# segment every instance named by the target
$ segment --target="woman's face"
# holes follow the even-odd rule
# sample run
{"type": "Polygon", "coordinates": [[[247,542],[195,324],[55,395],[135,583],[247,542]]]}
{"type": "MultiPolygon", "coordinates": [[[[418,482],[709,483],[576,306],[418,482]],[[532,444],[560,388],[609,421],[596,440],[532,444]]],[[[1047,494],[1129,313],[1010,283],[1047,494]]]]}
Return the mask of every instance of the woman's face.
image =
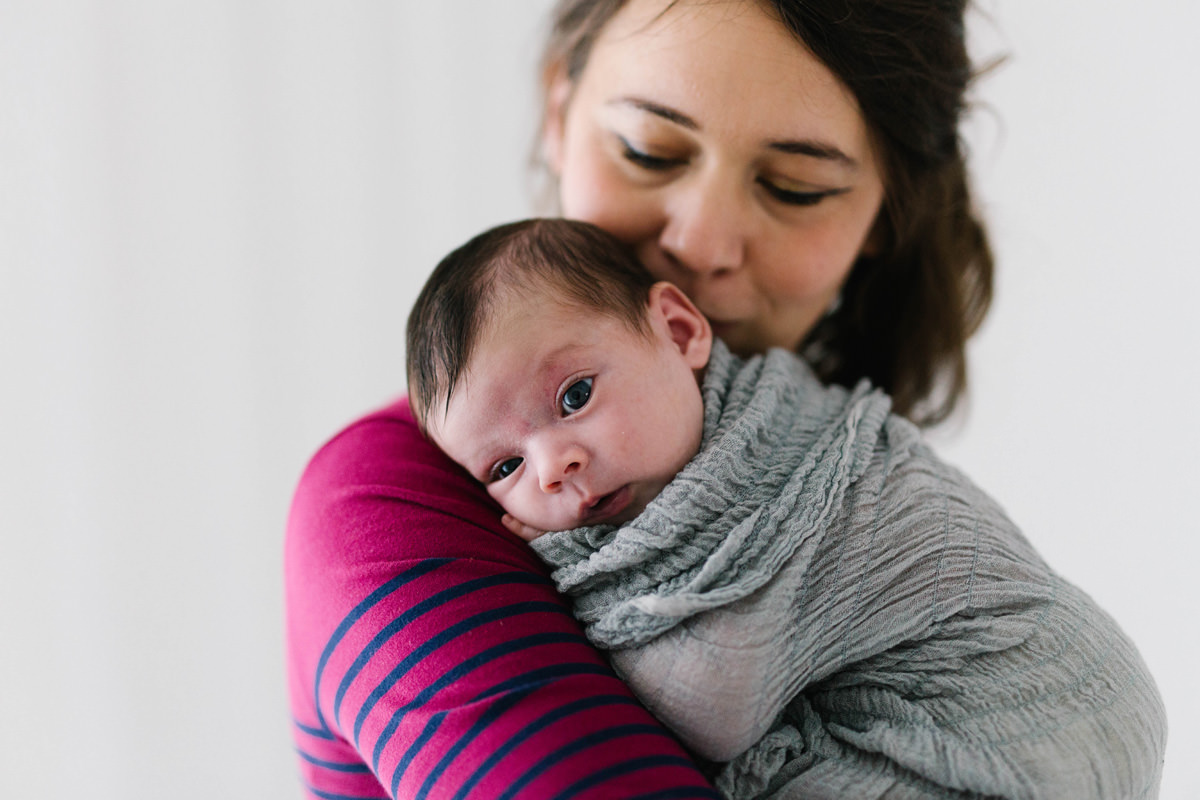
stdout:
{"type": "Polygon", "coordinates": [[[884,195],[881,168],[853,94],[756,1],[682,2],[668,9],[669,0],[630,0],[601,31],[583,73],[574,84],[561,74],[550,81],[544,138],[546,156],[559,181],[562,214],[602,226],[633,246],[653,275],[683,288],[733,350],[747,355],[779,345],[793,350],[833,302],[856,257],[866,248],[884,195]]]}

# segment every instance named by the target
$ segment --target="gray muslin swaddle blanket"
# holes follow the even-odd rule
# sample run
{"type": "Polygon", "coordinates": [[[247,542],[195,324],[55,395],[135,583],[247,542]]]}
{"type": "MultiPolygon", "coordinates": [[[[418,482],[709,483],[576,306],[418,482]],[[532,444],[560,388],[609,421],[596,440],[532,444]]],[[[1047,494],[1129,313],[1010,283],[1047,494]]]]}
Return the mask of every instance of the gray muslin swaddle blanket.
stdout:
{"type": "Polygon", "coordinates": [[[1165,739],[1165,714],[1157,689],[1133,644],[1089,597],[1051,571],[997,505],[960,473],[934,457],[911,424],[890,414],[887,397],[862,385],[852,391],[822,385],[800,359],[779,349],[743,362],[717,342],[702,386],[705,413],[702,449],[638,518],[620,527],[598,526],[545,534],[533,543],[596,645],[609,651],[614,666],[643,702],[713,769],[716,787],[729,798],[1144,798],[1157,797],[1165,739]]]}

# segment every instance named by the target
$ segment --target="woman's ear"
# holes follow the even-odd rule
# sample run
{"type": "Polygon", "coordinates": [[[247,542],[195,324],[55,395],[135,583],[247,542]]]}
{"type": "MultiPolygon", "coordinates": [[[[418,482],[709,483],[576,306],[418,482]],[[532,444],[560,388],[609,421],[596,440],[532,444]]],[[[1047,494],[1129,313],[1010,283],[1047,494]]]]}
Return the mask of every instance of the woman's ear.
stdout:
{"type": "Polygon", "coordinates": [[[542,154],[547,165],[553,175],[558,176],[561,170],[565,129],[565,117],[572,90],[572,84],[567,75],[565,64],[553,63],[544,68],[542,78],[544,103],[541,134],[542,154]]]}
{"type": "Polygon", "coordinates": [[[693,370],[701,369],[707,365],[712,349],[712,329],[707,320],[681,289],[668,282],[658,282],[650,288],[648,312],[656,335],[666,336],[693,370]]]}

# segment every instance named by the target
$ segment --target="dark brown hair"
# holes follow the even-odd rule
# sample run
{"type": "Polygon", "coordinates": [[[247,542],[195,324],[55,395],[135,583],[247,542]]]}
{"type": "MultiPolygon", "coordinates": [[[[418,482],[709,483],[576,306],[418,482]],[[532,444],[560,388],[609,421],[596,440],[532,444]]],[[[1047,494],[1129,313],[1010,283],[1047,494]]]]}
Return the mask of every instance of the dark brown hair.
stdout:
{"type": "Polygon", "coordinates": [[[424,431],[433,405],[448,402],[466,370],[481,334],[499,304],[515,301],[568,303],[618,319],[634,331],[650,337],[647,313],[648,294],[655,281],[630,249],[606,231],[584,222],[545,218],[510,223],[484,231],[446,256],[433,270],[408,317],[406,354],[409,397],[413,414],[424,431]]]}
{"type": "MultiPolygon", "coordinates": [[[[892,395],[895,410],[925,425],[946,419],[967,389],[966,343],[984,319],[992,298],[993,259],[986,232],[973,206],[958,125],[966,106],[965,94],[974,76],[965,43],[964,15],[968,0],[752,0],[768,10],[846,85],[857,100],[883,165],[885,199],[874,237],[881,245],[854,263],[836,307],[814,327],[798,349],[825,381],[849,386],[865,376],[892,395]]],[[[572,82],[581,76],[597,36],[625,0],[560,0],[554,11],[542,67],[544,78],[563,70],[572,82]]]]}

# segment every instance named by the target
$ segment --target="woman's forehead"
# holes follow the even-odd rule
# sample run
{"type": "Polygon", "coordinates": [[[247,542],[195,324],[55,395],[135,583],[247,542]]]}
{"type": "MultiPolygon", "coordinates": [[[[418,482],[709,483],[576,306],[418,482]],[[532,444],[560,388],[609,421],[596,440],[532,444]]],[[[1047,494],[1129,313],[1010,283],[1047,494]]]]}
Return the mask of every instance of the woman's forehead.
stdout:
{"type": "Polygon", "coordinates": [[[802,43],[794,37],[775,15],[769,5],[758,0],[628,0],[599,31],[592,48],[622,44],[642,50],[666,47],[731,44],[736,40],[726,40],[720,36],[728,26],[740,26],[757,46],[754,50],[784,44],[783,50],[803,49],[802,43]]]}
{"type": "Polygon", "coordinates": [[[850,139],[855,149],[868,147],[866,125],[853,94],[807,47],[757,0],[680,0],[630,0],[601,31],[577,88],[598,92],[592,99],[607,104],[660,105],[686,116],[706,132],[724,131],[734,137],[765,141],[812,137],[850,139]]]}

